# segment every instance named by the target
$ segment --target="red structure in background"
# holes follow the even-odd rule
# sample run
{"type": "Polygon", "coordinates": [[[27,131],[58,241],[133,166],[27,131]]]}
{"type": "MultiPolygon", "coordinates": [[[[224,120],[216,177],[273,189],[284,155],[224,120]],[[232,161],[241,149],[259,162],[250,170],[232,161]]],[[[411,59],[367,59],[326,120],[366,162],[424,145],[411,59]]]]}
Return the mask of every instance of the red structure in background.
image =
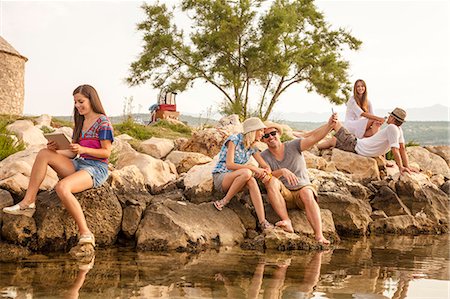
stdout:
{"type": "Polygon", "coordinates": [[[178,120],[180,115],[176,108],[176,93],[172,92],[160,92],[158,97],[157,104],[152,105],[149,109],[150,111],[150,123],[155,122],[160,119],[173,119],[178,120]]]}

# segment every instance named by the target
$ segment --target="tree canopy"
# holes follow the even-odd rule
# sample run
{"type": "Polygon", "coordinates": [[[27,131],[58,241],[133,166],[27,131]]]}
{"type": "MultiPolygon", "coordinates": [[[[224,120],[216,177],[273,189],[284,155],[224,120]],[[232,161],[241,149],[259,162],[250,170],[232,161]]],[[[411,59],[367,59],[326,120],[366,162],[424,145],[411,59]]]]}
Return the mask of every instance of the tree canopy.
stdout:
{"type": "Polygon", "coordinates": [[[351,88],[347,72],[350,64],[342,56],[344,49],[357,50],[362,43],[343,28],[333,30],[311,0],[277,0],[268,2],[259,0],[182,0],[181,11],[191,17],[193,30],[189,35],[175,25],[174,8],[169,8],[164,4],[142,4],[146,16],[145,20],[138,24],[138,30],[143,33],[144,47],[137,61],[131,63],[131,73],[126,81],[131,85],[138,85],[149,81],[154,88],[176,91],[183,91],[192,86],[195,80],[200,79],[216,87],[223,95],[222,113],[228,114],[237,113],[243,120],[252,114],[266,120],[283,92],[295,84],[304,83],[308,92],[315,92],[338,104],[346,101],[351,88]]]}

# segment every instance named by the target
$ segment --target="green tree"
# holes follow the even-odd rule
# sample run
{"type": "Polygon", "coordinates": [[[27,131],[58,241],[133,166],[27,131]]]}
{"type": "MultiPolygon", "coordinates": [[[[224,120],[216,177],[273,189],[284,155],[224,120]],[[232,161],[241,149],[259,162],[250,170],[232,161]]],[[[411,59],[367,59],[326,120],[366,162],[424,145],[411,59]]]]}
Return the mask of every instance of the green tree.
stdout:
{"type": "Polygon", "coordinates": [[[226,114],[237,113],[243,120],[252,114],[267,119],[282,93],[295,84],[304,83],[309,93],[313,91],[336,103],[345,102],[351,89],[347,76],[349,64],[342,56],[344,49],[357,50],[362,43],[343,29],[333,30],[315,6],[312,0],[272,0],[267,7],[262,0],[183,0],[180,8],[193,20],[193,32],[188,36],[174,24],[174,8],[169,9],[166,5],[157,3],[153,5],[146,4],[142,6],[146,14],[146,18],[137,28],[143,33],[144,49],[137,61],[131,63],[131,73],[127,80],[130,85],[137,85],[150,81],[155,88],[182,91],[192,86],[195,80],[200,79],[215,86],[222,93],[224,98],[220,111],[226,114]],[[250,96],[255,97],[255,105],[250,105],[250,96]]]}

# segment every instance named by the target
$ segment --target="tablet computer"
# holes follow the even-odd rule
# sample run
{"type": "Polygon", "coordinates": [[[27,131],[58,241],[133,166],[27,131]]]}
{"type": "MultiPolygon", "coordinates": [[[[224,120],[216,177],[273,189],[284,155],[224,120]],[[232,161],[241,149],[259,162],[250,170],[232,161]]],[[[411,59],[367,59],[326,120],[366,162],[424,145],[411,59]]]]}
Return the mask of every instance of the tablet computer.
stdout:
{"type": "Polygon", "coordinates": [[[63,133],[50,133],[48,134],[44,134],[44,137],[49,141],[55,141],[58,146],[58,149],[61,150],[69,149],[69,145],[71,144],[71,140],[63,133]]]}

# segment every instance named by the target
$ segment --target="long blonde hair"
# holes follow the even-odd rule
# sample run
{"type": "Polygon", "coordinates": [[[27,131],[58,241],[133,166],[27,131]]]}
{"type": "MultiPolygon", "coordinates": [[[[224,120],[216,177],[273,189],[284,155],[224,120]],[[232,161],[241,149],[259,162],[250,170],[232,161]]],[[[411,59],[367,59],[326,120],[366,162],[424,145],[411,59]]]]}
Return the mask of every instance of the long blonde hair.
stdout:
{"type": "Polygon", "coordinates": [[[244,135],[244,141],[243,139],[245,149],[247,149],[251,148],[256,141],[256,131],[251,131],[245,134],[244,135]]]}
{"type": "Polygon", "coordinates": [[[368,101],[367,90],[367,86],[364,80],[360,79],[357,79],[354,85],[353,94],[355,100],[358,105],[364,112],[368,112],[368,101]],[[365,89],[364,93],[363,94],[360,98],[356,90],[356,86],[360,81],[363,85],[365,89]]]}

